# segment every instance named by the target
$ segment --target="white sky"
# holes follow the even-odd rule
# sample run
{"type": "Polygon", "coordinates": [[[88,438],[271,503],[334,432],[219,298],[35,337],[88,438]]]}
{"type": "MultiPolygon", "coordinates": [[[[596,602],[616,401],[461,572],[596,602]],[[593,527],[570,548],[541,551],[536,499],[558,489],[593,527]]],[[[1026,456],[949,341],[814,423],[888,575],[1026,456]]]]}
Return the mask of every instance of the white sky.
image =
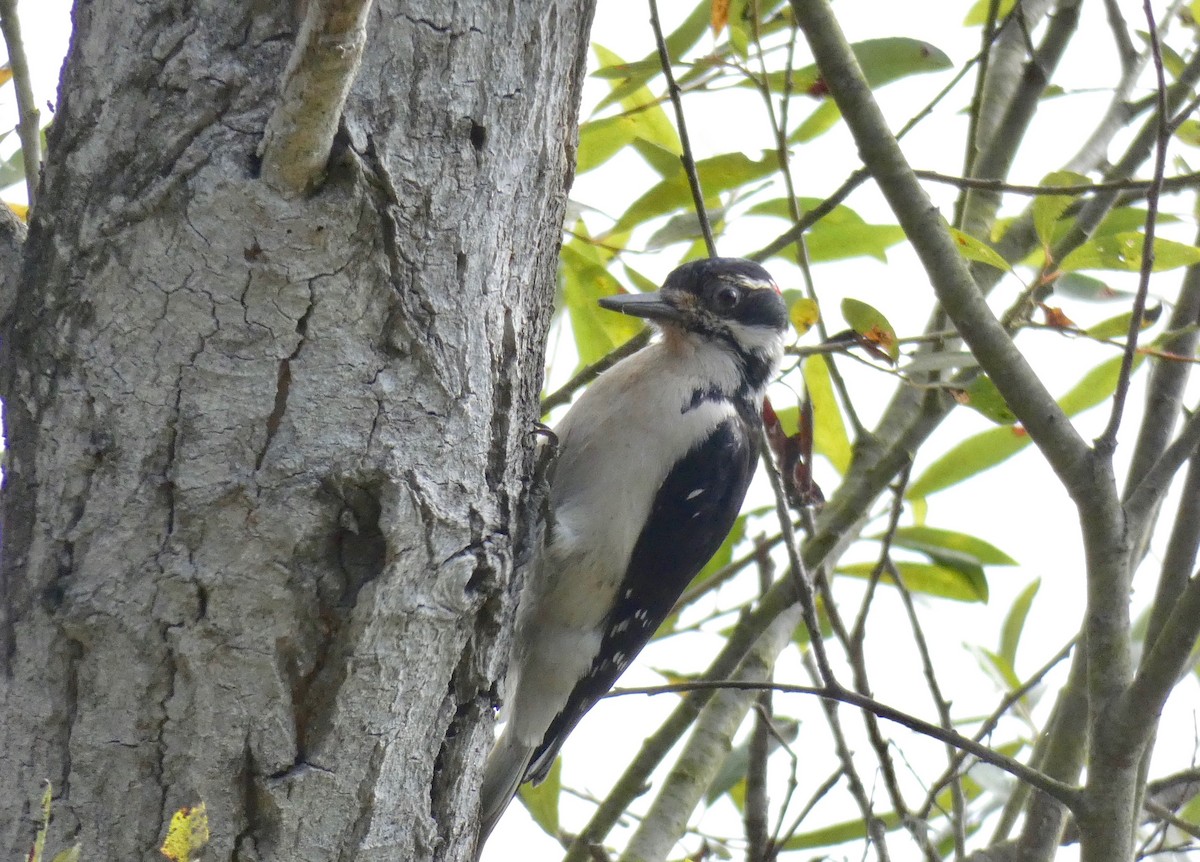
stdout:
{"type": "MultiPolygon", "coordinates": [[[[1022,562],[1018,568],[988,570],[992,597],[988,606],[926,600],[919,603],[942,675],[959,716],[989,712],[998,697],[993,687],[956,690],[954,682],[982,679],[965,642],[995,648],[1004,611],[1024,586],[1039,577],[1043,585],[1027,624],[1017,672],[1028,673],[1043,663],[1079,626],[1083,582],[1080,545],[1072,506],[1032,447],[1000,469],[931,498],[927,523],[984,537],[1022,562]]],[[[603,701],[586,719],[565,749],[565,784],[601,797],[675,701],[665,698],[603,701]]],[[[880,308],[902,335],[917,333],[926,321],[930,288],[911,251],[896,245],[885,264],[866,259],[818,266],[814,273],[826,315],[835,318],[840,298],[850,294],[880,308]]],[[[965,36],[960,25],[968,0],[927,4],[928,14],[914,15],[914,5],[890,0],[842,0],[837,4],[850,40],[903,34],[928,40],[950,55],[956,69],[976,51],[977,35],[965,36]]],[[[911,636],[899,605],[885,589],[875,608],[870,666],[878,699],[928,718],[934,715],[922,683],[915,684],[911,636]]],[[[697,158],[740,149],[757,156],[769,134],[762,108],[739,92],[684,100],[697,158]]],[[[1025,152],[1010,175],[1014,182],[1034,183],[1066,159],[1078,142],[1072,134],[1107,102],[1107,95],[1100,89],[1047,104],[1037,119],[1033,152],[1025,152]]],[[[68,0],[22,0],[20,11],[39,107],[53,101],[67,37],[68,0]]],[[[961,89],[905,140],[905,148],[916,167],[958,173],[967,89],[961,89]]],[[[819,197],[833,190],[857,165],[854,146],[842,125],[793,154],[800,194],[819,197]]],[[[572,198],[615,214],[657,178],[634,156],[578,177],[572,198]]],[[[1103,23],[1085,4],[1084,30],[1056,81],[1070,88],[1101,88],[1115,80],[1117,67],[1103,23]]],[[[1060,394],[1111,351],[1042,333],[1022,341],[1053,392],[1060,394]]],[[[639,0],[599,3],[593,39],[632,61],[653,49],[645,7],[639,0]]],[[[698,672],[716,651],[715,637],[680,636],[651,646],[621,684],[657,684],[663,680],[648,667],[698,672]]],[[[562,850],[515,803],[490,843],[483,862],[518,858],[531,861],[560,859],[562,850]]],[[[834,767],[821,722],[809,703],[779,697],[776,712],[805,719],[796,748],[804,759],[799,800],[834,767]]],[[[954,70],[890,85],[881,100],[894,127],[901,125],[948,81],[954,70]]],[[[962,409],[944,424],[916,464],[914,477],[953,442],[989,427],[979,415],[962,409]]],[[[880,393],[857,403],[868,424],[891,392],[892,379],[850,362],[841,363],[853,391],[880,393]]],[[[720,240],[723,255],[747,254],[776,236],[777,226],[748,218],[720,240]]],[[[1186,683],[1190,698],[1176,698],[1165,719],[1172,730],[1161,735],[1190,745],[1196,729],[1194,680],[1186,683]]],[[[879,195],[866,186],[847,202],[870,222],[895,223],[879,195]]],[[[740,825],[731,804],[720,801],[704,819],[703,826],[725,836],[740,836],[740,825]]],[[[931,757],[941,765],[942,747],[895,732],[916,765],[931,757]]],[[[674,246],[661,256],[637,259],[636,265],[652,277],[665,276],[684,247],[674,246]]],[[[856,816],[843,793],[837,790],[810,823],[856,816]]],[[[563,795],[563,826],[578,829],[591,814],[592,805],[563,795]]],[[[665,29],[671,31],[695,0],[659,0],[665,29]]],[[[10,87],[0,88],[0,129],[16,122],[10,87]]],[[[1084,307],[1076,319],[1087,324],[1120,312],[1116,305],[1084,307]]],[[[778,671],[782,681],[806,682],[791,650],[778,671]]],[[[589,79],[584,95],[584,116],[607,91],[606,83],[589,79]]],[[[800,287],[798,272],[776,261],[769,265],[783,287],[800,287]]],[[[1098,433],[1107,413],[1096,409],[1078,422],[1085,437],[1098,433]]],[[[882,811],[890,808],[868,765],[863,774],[882,811]]],[[[1167,198],[1163,207],[1189,218],[1189,198],[1167,198]]],[[[949,188],[932,188],[937,203],[949,214],[953,198],[949,188]]],[[[743,596],[733,588],[718,595],[715,606],[731,607],[743,596]]],[[[1140,608],[1152,589],[1152,564],[1134,601],[1140,608]]],[[[572,365],[569,353],[552,367],[552,380],[563,378],[572,365]]],[[[778,800],[786,767],[775,767],[772,797],[778,800]]],[[[818,477],[828,493],[837,484],[823,463],[818,477]]],[[[0,159],[12,154],[16,135],[0,142],[0,159]]],[[[1012,279],[996,295],[1005,304],[1015,289],[1012,279]]],[[[1127,453],[1135,424],[1130,420],[1121,439],[1127,453]]],[[[850,553],[849,560],[870,560],[874,548],[850,553]]],[[[8,189],[5,199],[23,201],[23,187],[8,189]]],[[[891,846],[898,859],[908,859],[902,839],[891,846]]],[[[1157,283],[1172,291],[1178,276],[1170,274],[1157,283]]],[[[846,727],[858,725],[853,711],[842,709],[846,727]]],[[[1176,749],[1170,759],[1177,767],[1189,754],[1176,749]]],[[[1175,238],[1191,242],[1188,222],[1175,238]]],[[[855,590],[839,587],[854,607],[855,590]]],[[[862,850],[847,848],[846,856],[857,859],[862,850]]],[[[1130,401],[1140,406],[1140,389],[1130,401]]]]}

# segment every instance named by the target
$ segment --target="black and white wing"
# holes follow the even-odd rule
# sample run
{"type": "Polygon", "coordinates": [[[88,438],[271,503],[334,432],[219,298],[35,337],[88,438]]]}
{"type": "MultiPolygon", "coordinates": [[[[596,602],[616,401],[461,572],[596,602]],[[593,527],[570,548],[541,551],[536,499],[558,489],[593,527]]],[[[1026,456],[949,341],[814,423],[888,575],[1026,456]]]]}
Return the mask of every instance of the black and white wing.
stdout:
{"type": "Polygon", "coordinates": [[[578,681],[565,706],[550,725],[522,780],[543,780],[563,742],[586,712],[608,691],[664,621],[683,591],[720,547],[738,515],[757,462],[757,432],[739,414],[722,421],[709,436],[674,467],[658,490],[647,522],[637,540],[612,611],[605,620],[601,650],[586,676],[578,681]]]}

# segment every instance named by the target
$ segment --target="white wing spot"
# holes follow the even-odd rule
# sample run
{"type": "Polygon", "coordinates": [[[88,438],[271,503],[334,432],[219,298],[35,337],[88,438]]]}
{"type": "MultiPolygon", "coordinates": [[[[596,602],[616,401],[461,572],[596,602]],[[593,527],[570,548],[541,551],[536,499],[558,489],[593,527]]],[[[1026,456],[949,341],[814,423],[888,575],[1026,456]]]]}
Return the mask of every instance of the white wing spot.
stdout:
{"type": "Polygon", "coordinates": [[[691,500],[704,493],[706,489],[702,488],[694,490],[687,495],[686,500],[691,500]]]}

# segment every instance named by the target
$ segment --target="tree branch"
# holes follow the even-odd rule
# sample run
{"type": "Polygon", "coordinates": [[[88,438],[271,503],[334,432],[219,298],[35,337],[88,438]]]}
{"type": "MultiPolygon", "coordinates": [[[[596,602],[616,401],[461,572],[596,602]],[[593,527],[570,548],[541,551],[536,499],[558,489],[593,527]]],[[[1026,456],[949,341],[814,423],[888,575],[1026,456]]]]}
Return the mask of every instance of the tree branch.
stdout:
{"type": "Polygon", "coordinates": [[[309,0],[307,11],[282,80],[279,102],[267,123],[260,149],[262,179],[280,194],[295,198],[312,192],[322,181],[345,101],[359,67],[366,40],[366,20],[373,0],[309,0]]]}
{"type": "Polygon", "coordinates": [[[943,221],[905,160],[878,107],[826,0],[792,0],[791,4],[829,88],[851,130],[865,164],[872,173],[922,261],[940,301],[986,371],[1074,498],[1086,498],[1094,493],[1090,451],[987,305],[943,221]]]}
{"type": "Polygon", "coordinates": [[[17,130],[21,145],[28,200],[31,210],[35,204],[40,180],[40,113],[35,105],[30,76],[17,10],[17,0],[0,0],[0,25],[6,45],[14,82],[18,112],[17,130]]]}
{"type": "Polygon", "coordinates": [[[606,697],[721,690],[727,688],[754,690],[770,689],[778,693],[805,694],[856,707],[883,719],[899,724],[913,731],[959,748],[1053,797],[1072,811],[1081,804],[1080,788],[1055,780],[1038,771],[955,732],[915,717],[855,692],[838,687],[789,685],[780,683],[752,682],[730,679],[697,681],[658,686],[613,689],[606,697]]]}

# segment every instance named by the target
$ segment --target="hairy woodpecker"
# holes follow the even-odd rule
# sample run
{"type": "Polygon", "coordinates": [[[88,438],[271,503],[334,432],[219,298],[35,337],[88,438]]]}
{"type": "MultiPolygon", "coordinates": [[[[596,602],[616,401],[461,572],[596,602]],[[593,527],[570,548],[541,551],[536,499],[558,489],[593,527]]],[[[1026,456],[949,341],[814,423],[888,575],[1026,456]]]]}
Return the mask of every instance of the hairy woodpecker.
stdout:
{"type": "Polygon", "coordinates": [[[507,725],[489,757],[482,788],[480,848],[521,782],[543,780],[563,742],[586,712],[604,696],[670,612],[683,590],[719,548],[737,517],[758,459],[762,396],[781,356],[789,316],[778,288],[765,269],[747,260],[716,258],[687,263],[670,274],[659,292],[601,298],[601,307],[649,319],[661,329],[663,338],[609,369],[585,391],[555,430],[559,447],[550,482],[551,526],[519,600],[514,647],[505,686],[507,725]]]}

